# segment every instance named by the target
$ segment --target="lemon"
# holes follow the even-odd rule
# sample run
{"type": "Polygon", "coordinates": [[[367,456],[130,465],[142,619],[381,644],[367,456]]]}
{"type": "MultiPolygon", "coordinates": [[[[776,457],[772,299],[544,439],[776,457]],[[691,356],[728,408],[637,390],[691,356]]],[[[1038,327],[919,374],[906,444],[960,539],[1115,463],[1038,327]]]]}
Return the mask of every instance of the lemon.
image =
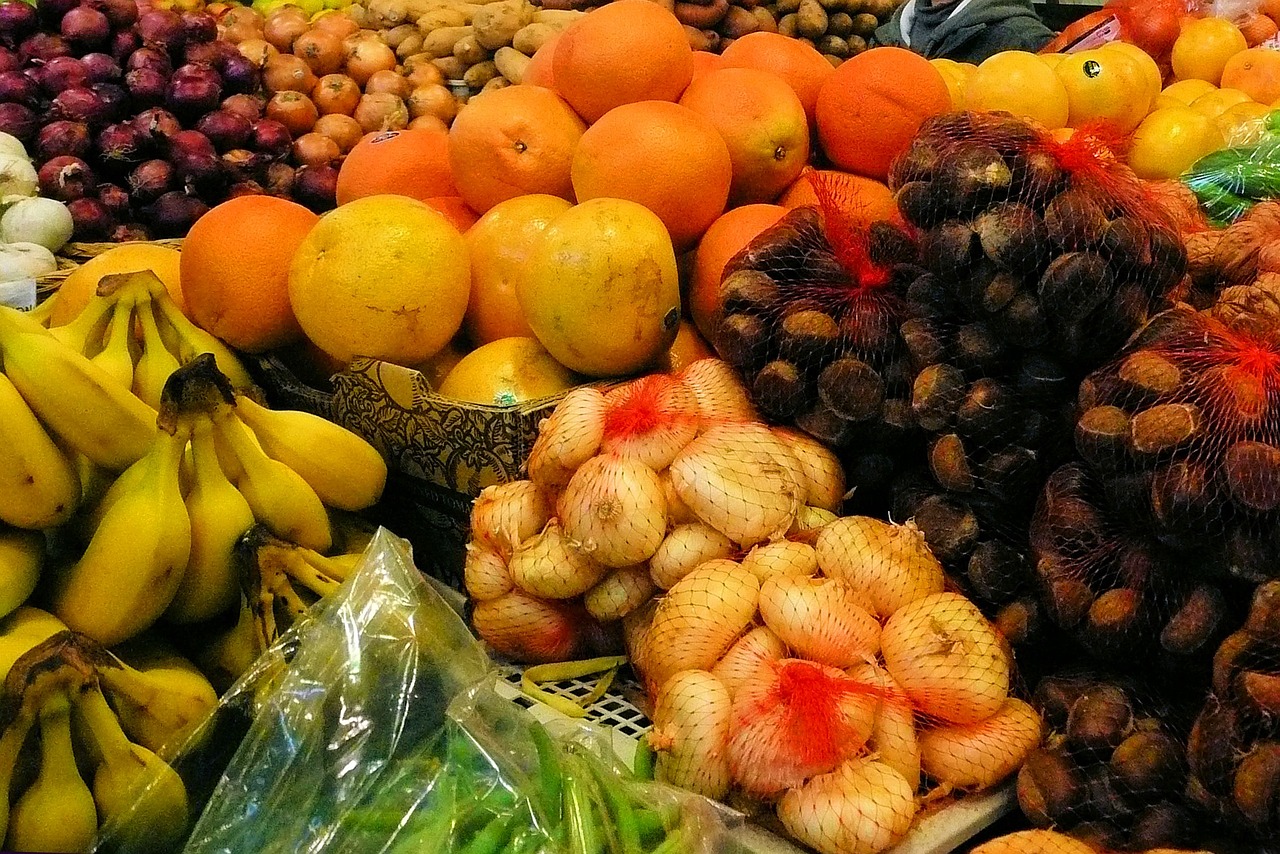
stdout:
{"type": "Polygon", "coordinates": [[[1170,107],[1156,110],[1146,117],[1134,132],[1129,152],[1129,164],[1140,177],[1155,180],[1176,178],[1201,157],[1224,146],[1224,141],[1212,119],[1188,107],[1170,107]]]}

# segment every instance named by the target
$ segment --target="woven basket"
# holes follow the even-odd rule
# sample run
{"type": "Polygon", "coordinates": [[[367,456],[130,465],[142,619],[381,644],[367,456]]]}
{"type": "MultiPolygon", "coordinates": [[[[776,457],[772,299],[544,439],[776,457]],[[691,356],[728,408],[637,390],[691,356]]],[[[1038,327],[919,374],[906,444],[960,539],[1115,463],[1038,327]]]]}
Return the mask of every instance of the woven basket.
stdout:
{"type": "MultiPolygon", "coordinates": [[[[57,254],[58,268],[55,272],[37,278],[37,298],[42,300],[57,290],[65,279],[76,269],[93,258],[123,244],[111,242],[73,242],[65,245],[57,254]]],[[[184,240],[178,238],[147,241],[152,244],[180,250],[184,240]]]]}

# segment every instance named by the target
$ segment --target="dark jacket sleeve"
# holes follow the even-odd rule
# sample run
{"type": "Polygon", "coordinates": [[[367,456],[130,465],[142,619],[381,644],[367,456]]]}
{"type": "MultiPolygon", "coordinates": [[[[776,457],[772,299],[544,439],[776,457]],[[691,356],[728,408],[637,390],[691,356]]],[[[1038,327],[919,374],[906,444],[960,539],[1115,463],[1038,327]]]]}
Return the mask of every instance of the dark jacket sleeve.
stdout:
{"type": "Polygon", "coordinates": [[[936,46],[933,56],[941,56],[960,62],[979,64],[991,56],[1004,51],[1021,50],[1035,53],[1043,48],[1054,36],[1053,32],[1036,17],[1029,15],[1016,15],[997,22],[966,26],[954,32],[936,46]]]}
{"type": "Polygon", "coordinates": [[[874,32],[870,45],[877,46],[906,47],[901,33],[901,20],[903,8],[901,4],[888,21],[878,27],[874,32]]]}

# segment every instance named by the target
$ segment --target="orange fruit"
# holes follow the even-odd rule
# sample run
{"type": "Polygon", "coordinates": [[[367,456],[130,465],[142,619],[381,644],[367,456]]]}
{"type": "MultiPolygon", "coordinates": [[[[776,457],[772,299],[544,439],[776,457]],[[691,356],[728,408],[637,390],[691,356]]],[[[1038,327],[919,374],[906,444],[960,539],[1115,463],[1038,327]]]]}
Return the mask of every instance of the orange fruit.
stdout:
{"type": "Polygon", "coordinates": [[[838,198],[837,203],[846,206],[861,220],[867,223],[884,220],[896,221],[900,220],[895,198],[891,190],[884,183],[860,176],[833,170],[816,170],[803,174],[782,196],[777,203],[789,209],[807,205],[820,205],[811,177],[815,175],[819,176],[835,189],[838,198]]]}
{"type": "Polygon", "coordinates": [[[461,336],[457,336],[432,357],[425,362],[411,367],[423,376],[432,390],[438,389],[448,375],[467,353],[470,349],[464,341],[458,341],[461,336]]]}
{"type": "Polygon", "coordinates": [[[689,312],[698,330],[709,339],[713,336],[720,296],[719,291],[724,268],[728,261],[761,233],[772,226],[787,213],[787,209],[778,205],[756,204],[739,207],[726,212],[709,227],[696,248],[693,260],[688,297],[689,312]]]}
{"type": "Polygon", "coordinates": [[[644,100],[676,101],[689,83],[693,72],[693,53],[682,26],[672,13],[650,0],[616,0],[591,12],[565,29],[555,49],[552,66],[556,89],[588,123],[594,122],[615,107],[644,100]]]}
{"type": "Polygon", "coordinates": [[[475,211],[459,196],[439,196],[422,200],[427,204],[445,216],[450,223],[461,232],[465,232],[479,219],[479,214],[475,211]]]}
{"type": "Polygon", "coordinates": [[[1067,124],[1070,108],[1066,87],[1053,68],[1036,55],[1023,51],[1005,51],[994,55],[981,63],[965,87],[965,101],[968,108],[981,111],[1003,110],[1016,115],[1032,119],[1050,130],[1063,127],[1067,124]]]}
{"type": "Polygon", "coordinates": [[[1246,102],[1229,107],[1214,119],[1214,123],[1228,147],[1258,143],[1266,134],[1265,117],[1271,113],[1271,107],[1253,102],[1246,102]]]}
{"type": "Polygon", "coordinates": [[[691,81],[696,80],[710,72],[726,67],[721,55],[699,50],[693,52],[693,71],[691,81]]]}
{"type": "Polygon", "coordinates": [[[387,194],[405,195],[419,200],[440,196],[457,196],[458,192],[453,180],[449,160],[449,136],[442,131],[423,129],[406,129],[366,134],[346,156],[339,171],[335,198],[339,205],[367,196],[387,194]]]}
{"type": "Polygon", "coordinates": [[[1222,76],[1221,86],[1225,88],[1233,88],[1243,92],[1255,101],[1268,104],[1280,97],[1280,52],[1264,48],[1251,48],[1231,56],[1224,68],[1222,76]]]}
{"type": "Polygon", "coordinates": [[[525,69],[521,84],[537,86],[554,89],[553,59],[556,47],[563,33],[557,33],[552,36],[537,49],[525,69]]]}
{"type": "Polygon", "coordinates": [[[1057,53],[1050,53],[1046,54],[1038,54],[1042,61],[1043,61],[1052,68],[1056,68],[1057,64],[1066,58],[1069,54],[1057,53]]]}
{"type": "Polygon", "coordinates": [[[483,213],[499,202],[519,195],[542,193],[572,198],[573,187],[570,178],[570,165],[585,125],[564,100],[551,90],[534,86],[512,86],[473,97],[458,113],[449,132],[449,161],[458,193],[473,210],[483,213]]]}
{"type": "Polygon", "coordinates": [[[1147,114],[1153,97],[1150,80],[1136,60],[1119,50],[1099,50],[1079,51],[1058,63],[1054,71],[1066,89],[1069,109],[1067,125],[1076,128],[1095,122],[1104,122],[1120,134],[1129,134],[1147,114]]]}
{"type": "Polygon", "coordinates": [[[445,346],[458,332],[469,300],[470,264],[464,238],[444,216],[423,202],[395,194],[360,198],[325,214],[298,247],[288,271],[288,293],[296,318],[306,336],[333,358],[345,363],[358,354],[408,366],[425,362],[445,346]]]}
{"type": "Polygon", "coordinates": [[[823,84],[835,71],[832,66],[812,45],[777,33],[755,32],[734,40],[721,54],[723,66],[753,68],[770,72],[780,77],[790,85],[801,101],[811,124],[816,121],[816,106],[819,92],[823,84]]]}
{"type": "Polygon", "coordinates": [[[1137,63],[1147,84],[1146,91],[1151,103],[1161,93],[1163,78],[1160,68],[1152,56],[1140,47],[1125,41],[1115,41],[1104,44],[1101,49],[1120,52],[1127,56],[1137,63]]]}
{"type": "Polygon", "coordinates": [[[96,294],[100,279],[105,275],[151,270],[160,278],[170,296],[183,312],[190,316],[180,279],[180,254],[177,250],[152,243],[136,242],[115,246],[72,271],[58,288],[50,317],[50,326],[62,326],[74,320],[96,294]]]}
{"type": "Polygon", "coordinates": [[[1248,48],[1247,41],[1237,26],[1228,20],[1214,17],[1186,20],[1172,48],[1171,63],[1175,75],[1179,80],[1198,79],[1218,85],[1226,65],[1230,58],[1248,48]]]}
{"type": "Polygon", "coordinates": [[[1259,45],[1276,36],[1280,29],[1272,18],[1262,13],[1250,13],[1238,26],[1247,43],[1251,48],[1259,45]]]}
{"type": "Polygon", "coordinates": [[[550,223],[532,252],[517,285],[518,300],[537,338],[562,365],[592,377],[619,376],[634,373],[654,363],[673,344],[680,318],[680,290],[675,254],[665,226],[656,215],[640,204],[620,199],[602,198],[588,200],[566,211],[550,223]]]}
{"type": "Polygon", "coordinates": [[[1170,107],[1155,110],[1142,121],[1132,136],[1128,154],[1129,165],[1139,177],[1154,180],[1175,179],[1201,157],[1222,147],[1224,143],[1221,135],[1210,118],[1188,107],[1170,107]]]}
{"type": "Polygon", "coordinates": [[[1252,99],[1245,93],[1237,89],[1224,88],[1211,91],[1195,99],[1190,105],[1192,109],[1203,114],[1212,119],[1220,115],[1227,109],[1236,105],[1250,102],[1252,99]]]}
{"type": "Polygon", "coordinates": [[[449,372],[437,390],[440,395],[457,400],[490,406],[511,406],[565,392],[578,384],[578,377],[554,359],[536,339],[531,337],[507,337],[481,346],[462,357],[449,372]]]}
{"type": "Polygon", "coordinates": [[[951,109],[951,98],[941,74],[927,60],[905,49],[890,47],[879,47],[864,52],[844,62],[823,83],[816,106],[817,127],[823,149],[834,165],[841,169],[881,180],[886,180],[891,162],[905,149],[925,119],[951,109]]]}
{"type": "Polygon", "coordinates": [[[1162,103],[1161,106],[1175,106],[1179,104],[1188,106],[1195,100],[1203,95],[1216,90],[1216,86],[1206,81],[1193,79],[1177,81],[1164,88],[1160,94],[1160,99],[1169,99],[1171,103],[1162,103]]]}
{"type": "Polygon", "coordinates": [[[482,345],[506,337],[532,336],[532,332],[522,312],[516,294],[516,282],[532,250],[550,222],[572,206],[569,202],[556,196],[537,194],[512,198],[496,205],[483,215],[465,235],[471,261],[472,285],[464,326],[471,343],[482,345]]]}
{"type": "Polygon", "coordinates": [[[690,247],[725,208],[732,179],[732,162],[727,146],[710,120],[685,106],[661,101],[646,101],[617,107],[585,131],[573,159],[571,172],[574,193],[580,202],[602,197],[629,200],[643,205],[658,215],[668,229],[678,252],[690,247]]]}
{"type": "Polygon", "coordinates": [[[288,286],[289,266],[297,249],[320,220],[313,212],[288,200],[263,195],[238,197],[216,206],[196,222],[184,241],[181,256],[181,278],[190,316],[197,324],[234,347],[250,352],[260,352],[299,340],[302,333],[291,309],[288,286]]]}
{"type": "Polygon", "coordinates": [[[964,110],[964,88],[968,78],[960,69],[958,63],[944,58],[930,59],[931,64],[940,72],[947,87],[951,102],[952,110],[964,110]]]}
{"type": "Polygon", "coordinates": [[[799,176],[809,158],[809,128],[804,108],[792,89],[775,75],[755,69],[726,68],[707,74],[691,83],[678,102],[710,120],[728,147],[733,172],[729,200],[731,205],[772,201],[799,176]]]}
{"type": "Polygon", "coordinates": [[[675,340],[666,354],[660,359],[659,370],[663,372],[672,373],[678,372],[693,362],[708,358],[718,358],[711,345],[699,333],[694,325],[687,320],[681,320],[675,340]]]}

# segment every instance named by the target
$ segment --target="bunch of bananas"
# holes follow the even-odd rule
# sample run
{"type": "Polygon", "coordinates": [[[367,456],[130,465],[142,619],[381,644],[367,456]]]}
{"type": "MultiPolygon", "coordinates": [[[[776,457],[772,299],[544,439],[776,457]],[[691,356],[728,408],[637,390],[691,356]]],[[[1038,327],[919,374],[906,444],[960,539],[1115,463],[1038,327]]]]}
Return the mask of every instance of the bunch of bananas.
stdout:
{"type": "Polygon", "coordinates": [[[134,852],[175,851],[187,829],[190,815],[185,784],[163,757],[164,745],[179,744],[212,709],[218,700],[209,682],[176,654],[155,642],[133,644],[128,653],[114,654],[87,637],[70,631],[52,614],[24,605],[0,622],[0,675],[5,676],[0,695],[0,836],[9,850],[71,852],[90,850],[101,828],[106,828],[116,850],[134,852]]]}

